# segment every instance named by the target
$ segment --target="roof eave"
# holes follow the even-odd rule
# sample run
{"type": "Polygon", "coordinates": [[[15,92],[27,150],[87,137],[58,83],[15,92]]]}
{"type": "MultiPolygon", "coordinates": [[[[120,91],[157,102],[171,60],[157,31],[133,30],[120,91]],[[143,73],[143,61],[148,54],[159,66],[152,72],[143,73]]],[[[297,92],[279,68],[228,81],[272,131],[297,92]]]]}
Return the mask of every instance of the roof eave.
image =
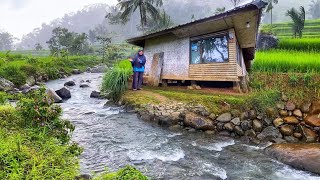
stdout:
{"type": "Polygon", "coordinates": [[[199,23],[216,20],[227,17],[239,12],[244,11],[256,9],[260,10],[266,6],[267,4],[266,2],[260,1],[254,1],[252,2],[247,4],[233,9],[220,14],[201,19],[188,23],[174,27],[160,31],[146,35],[132,38],[126,40],[128,43],[139,46],[144,47],[144,43],[145,39],[149,39],[150,38],[159,36],[164,35],[170,33],[175,30],[181,28],[194,25],[199,23]]]}

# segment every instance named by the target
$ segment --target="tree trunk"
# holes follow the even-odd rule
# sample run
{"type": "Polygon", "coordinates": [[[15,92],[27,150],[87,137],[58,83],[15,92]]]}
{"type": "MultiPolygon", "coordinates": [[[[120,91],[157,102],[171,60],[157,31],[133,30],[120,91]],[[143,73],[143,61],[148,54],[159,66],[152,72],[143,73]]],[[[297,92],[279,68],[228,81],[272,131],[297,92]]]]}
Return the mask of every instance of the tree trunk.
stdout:
{"type": "Polygon", "coordinates": [[[273,12],[272,8],[270,12],[271,12],[271,34],[273,31],[273,14],[272,10],[273,12]]]}

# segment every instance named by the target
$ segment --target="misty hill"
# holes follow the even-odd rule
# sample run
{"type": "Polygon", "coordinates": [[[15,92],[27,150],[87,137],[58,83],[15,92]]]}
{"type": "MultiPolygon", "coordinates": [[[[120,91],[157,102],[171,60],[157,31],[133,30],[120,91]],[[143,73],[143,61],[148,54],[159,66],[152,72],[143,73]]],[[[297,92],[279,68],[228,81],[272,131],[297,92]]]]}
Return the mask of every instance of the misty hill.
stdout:
{"type": "MultiPolygon", "coordinates": [[[[51,36],[52,30],[56,27],[64,27],[72,31],[80,33],[88,33],[90,29],[95,29],[103,33],[112,34],[113,41],[120,42],[127,38],[141,34],[136,28],[139,23],[139,17],[137,13],[133,15],[129,22],[125,25],[110,25],[108,19],[105,19],[105,15],[114,11],[114,7],[109,6],[105,4],[95,4],[86,7],[78,12],[67,14],[63,17],[55,20],[47,24],[44,23],[40,28],[36,28],[31,32],[23,37],[20,44],[17,45],[18,49],[34,49],[34,44],[39,43],[46,48],[47,47],[46,42],[51,36]]],[[[164,0],[164,5],[163,7],[176,25],[192,21],[191,20],[192,16],[197,19],[209,16],[214,14],[216,8],[226,7],[226,9],[231,9],[232,5],[229,0],[220,1],[208,0],[187,1],[183,0],[164,0]]],[[[274,22],[280,22],[289,21],[289,18],[284,15],[289,8],[294,7],[304,6],[309,9],[310,0],[279,0],[279,4],[275,6],[273,13],[274,18],[274,22]]],[[[266,14],[263,19],[263,23],[269,23],[270,19],[268,14],[266,14]]],[[[242,4],[249,1],[243,0],[242,4]]]]}

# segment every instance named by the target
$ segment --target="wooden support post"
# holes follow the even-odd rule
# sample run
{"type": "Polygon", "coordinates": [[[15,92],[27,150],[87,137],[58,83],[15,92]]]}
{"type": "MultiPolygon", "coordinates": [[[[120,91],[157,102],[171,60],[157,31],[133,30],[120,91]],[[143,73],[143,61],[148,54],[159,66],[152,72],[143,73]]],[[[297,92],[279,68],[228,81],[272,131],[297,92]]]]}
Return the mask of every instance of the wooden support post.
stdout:
{"type": "Polygon", "coordinates": [[[249,91],[249,85],[247,79],[247,78],[245,75],[244,77],[240,77],[240,86],[242,90],[244,93],[248,93],[249,91]]]}
{"type": "Polygon", "coordinates": [[[234,81],[233,84],[233,90],[234,90],[239,93],[242,93],[240,85],[240,83],[236,81],[234,81]]]}
{"type": "Polygon", "coordinates": [[[167,87],[168,85],[168,80],[164,79],[162,81],[162,87],[167,87]]]}

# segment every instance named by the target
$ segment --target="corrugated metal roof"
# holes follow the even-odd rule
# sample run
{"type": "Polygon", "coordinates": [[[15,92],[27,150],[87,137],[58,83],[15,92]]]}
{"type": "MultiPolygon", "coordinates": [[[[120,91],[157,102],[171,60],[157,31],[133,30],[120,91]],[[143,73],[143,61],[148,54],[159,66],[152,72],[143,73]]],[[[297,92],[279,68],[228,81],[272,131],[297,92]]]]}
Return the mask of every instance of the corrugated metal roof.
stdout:
{"type": "Polygon", "coordinates": [[[136,41],[141,41],[148,38],[153,37],[160,35],[166,34],[172,31],[173,30],[191,25],[206,21],[214,19],[217,19],[221,17],[228,16],[236,12],[252,7],[254,7],[258,9],[264,8],[267,4],[267,3],[261,0],[255,0],[255,1],[245,4],[241,6],[235,7],[235,8],[222,13],[211,16],[210,16],[203,18],[190,22],[176,26],[165,29],[159,30],[160,31],[150,33],[145,35],[132,38],[128,39],[127,42],[135,44],[136,41]]]}

